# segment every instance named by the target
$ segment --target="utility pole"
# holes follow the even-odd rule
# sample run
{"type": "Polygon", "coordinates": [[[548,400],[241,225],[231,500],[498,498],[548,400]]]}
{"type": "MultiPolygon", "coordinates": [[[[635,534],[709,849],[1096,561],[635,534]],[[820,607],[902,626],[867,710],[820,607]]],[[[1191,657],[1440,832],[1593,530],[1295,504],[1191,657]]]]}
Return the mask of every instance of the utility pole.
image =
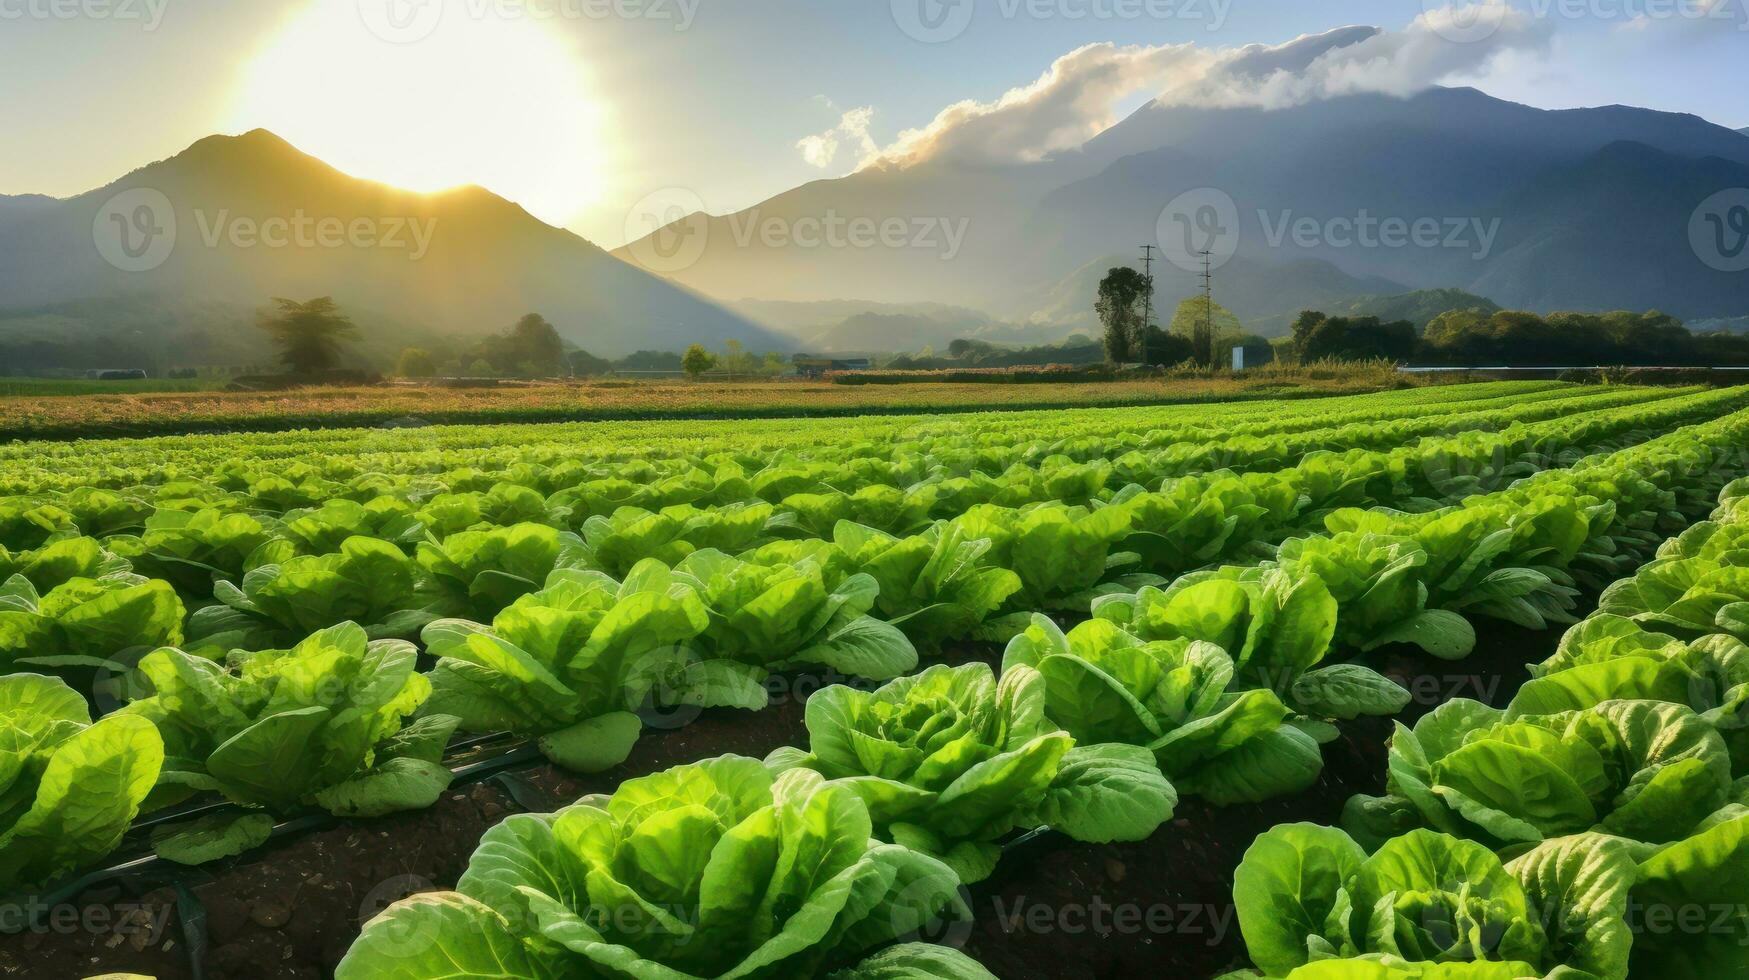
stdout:
{"type": "Polygon", "coordinates": [[[1201,275],[1204,284],[1205,316],[1203,328],[1203,335],[1208,346],[1209,365],[1212,370],[1216,369],[1213,331],[1212,327],[1213,287],[1212,252],[1207,249],[1200,253],[1203,258],[1204,269],[1201,275]]]}
{"type": "Polygon", "coordinates": [[[1143,252],[1144,275],[1146,284],[1145,316],[1141,334],[1142,362],[1144,367],[1149,366],[1149,346],[1150,330],[1155,320],[1154,305],[1154,278],[1152,274],[1153,252],[1158,247],[1149,243],[1142,246],[1143,252]]]}

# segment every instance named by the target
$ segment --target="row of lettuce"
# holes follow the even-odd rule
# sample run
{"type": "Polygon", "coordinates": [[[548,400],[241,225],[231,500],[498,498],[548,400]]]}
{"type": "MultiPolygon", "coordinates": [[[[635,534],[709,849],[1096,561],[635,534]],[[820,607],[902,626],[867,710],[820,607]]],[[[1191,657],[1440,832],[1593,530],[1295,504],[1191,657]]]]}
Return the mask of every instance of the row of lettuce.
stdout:
{"type": "Polygon", "coordinates": [[[1210,432],[1237,437],[1270,436],[1363,423],[1379,424],[1539,403],[1567,404],[1598,397],[1655,400],[1665,394],[1644,389],[1590,390],[1559,385],[1499,383],[1292,402],[940,416],[893,416],[834,420],[825,439],[819,420],[509,425],[318,431],[62,443],[30,442],[0,446],[0,494],[12,495],[70,491],[82,488],[119,489],[212,479],[216,473],[313,471],[332,479],[346,479],[351,472],[407,473],[438,477],[469,470],[506,474],[526,464],[544,468],[582,462],[611,465],[699,461],[728,454],[763,462],[788,458],[837,462],[929,455],[941,448],[980,448],[1003,452],[1008,462],[1096,442],[1147,451],[1181,442],[1205,442],[1210,432]]]}
{"type": "Polygon", "coordinates": [[[1410,728],[1400,725],[1389,747],[1388,796],[1352,799],[1339,829],[1296,824],[1271,830],[1248,852],[1235,880],[1236,903],[1248,948],[1263,977],[1462,977],[1716,978],[1749,973],[1749,681],[1749,480],[1727,485],[1713,516],[1662,545],[1655,560],[1606,590],[1596,613],[1567,632],[1553,656],[1531,667],[1532,679],[1503,710],[1465,699],[1448,702],[1410,728]]]}
{"type": "MultiPolygon", "coordinates": [[[[525,911],[483,893],[421,899],[387,921],[442,937],[451,927],[488,940],[468,955],[531,957],[531,976],[574,955],[690,971],[818,971],[915,931],[910,917],[951,913],[958,882],[977,881],[1015,829],[1050,826],[1088,842],[1143,839],[1170,816],[1179,792],[1232,803],[1291,793],[1316,780],[1332,720],[1396,713],[1408,693],[1360,664],[1326,664],[1332,652],[1411,642],[1459,658],[1474,643],[1466,615],[1540,624],[1570,620],[1576,583],[1608,578],[1704,511],[1725,480],[1743,473],[1735,452],[1747,425],[1738,416],[1648,441],[1647,427],[1734,407],[1722,395],[1639,409],[1639,419],[1599,413],[1528,435],[1522,431],[1454,437],[1435,446],[1349,456],[1385,476],[1356,478],[1316,459],[1294,469],[1300,520],[1257,531],[1270,511],[1255,503],[1206,522],[1223,543],[1205,556],[1179,556],[1156,575],[1228,557],[1274,556],[1181,576],[1144,581],[1122,578],[1145,557],[1111,559],[1138,534],[1159,534],[1162,554],[1187,551],[1198,523],[1181,519],[1166,531],[1137,530],[1141,518],[1185,484],[1260,481],[1279,473],[1169,481],[1072,507],[1046,502],[995,516],[993,504],[906,536],[839,522],[831,539],[778,536],[739,556],[695,546],[672,564],[637,551],[676,539],[644,538],[605,562],[602,538],[544,525],[340,541],[339,550],[243,571],[240,584],[202,568],[220,601],[197,609],[183,639],[140,660],[151,693],[92,725],[84,699],[56,679],[22,674],[4,679],[19,750],[6,763],[16,820],[0,834],[0,869],[33,883],[88,862],[113,845],[135,815],[207,791],[261,810],[181,829],[159,842],[168,855],[192,862],[237,851],[259,840],[275,816],[312,805],[359,816],[428,804],[449,783],[440,759],[454,730],[504,731],[535,737],[554,759],[587,772],[622,762],[654,705],[761,707],[770,670],[821,666],[866,679],[900,678],[872,695],[837,687],[809,700],[810,745],[773,753],[750,778],[692,767],[652,778],[638,802],[584,801],[575,834],[505,860],[521,870],[563,864],[525,911]],[[1321,485],[1389,487],[1357,505],[1412,502],[1390,461],[1476,442],[1479,472],[1538,473],[1511,488],[1428,510],[1336,510],[1340,497],[1312,503],[1309,489],[1321,485]],[[355,564],[361,597],[436,595],[476,616],[336,619],[320,598],[355,564]],[[917,646],[960,635],[1013,635],[1000,677],[986,667],[934,668],[914,677],[917,646]],[[749,880],[772,889],[757,897],[761,926],[732,943],[700,930],[709,906],[746,922],[749,880]],[[541,554],[525,576],[500,567],[467,569],[447,551],[458,538],[485,552],[541,554]],[[1094,602],[1095,619],[1065,633],[1045,616],[1014,618],[987,632],[1009,610],[1094,602]],[[1629,440],[1632,448],[1555,470],[1545,449],[1629,440]],[[868,823],[853,862],[850,848],[822,845],[811,831],[847,819],[868,823]],[[845,877],[825,903],[848,917],[789,915],[810,889],[845,877]],[[1089,572],[1040,579],[1046,563],[1083,563],[1089,572]],[[628,927],[603,912],[634,906],[648,913],[628,927]],[[420,637],[437,668],[417,670],[417,648],[401,637],[420,637]],[[903,898],[902,914],[877,894],[877,880],[903,898]],[[1078,552],[1076,531],[1109,522],[1078,552]],[[440,554],[462,571],[439,585],[440,554]],[[906,597],[901,612],[879,607],[883,596],[906,597]]],[[[180,602],[176,589],[132,582],[106,540],[53,536],[26,563],[44,569],[44,550],[79,558],[98,578],[75,577],[37,596],[33,580],[17,576],[3,612],[39,616],[59,589],[128,582],[180,602]]],[[[878,958],[872,975],[908,975],[900,959],[974,971],[950,952],[908,945],[878,958]]],[[[368,932],[348,962],[367,976],[374,949],[411,962],[393,933],[368,932]]],[[[24,665],[66,674],[111,669],[112,654],[24,665]]],[[[432,956],[461,956],[456,943],[437,941],[432,956]]],[[[753,772],[747,760],[723,762],[723,772],[753,772]]],[[[519,817],[512,839],[540,835],[519,817]]]]}
{"type": "MultiPolygon", "coordinates": [[[[840,524],[836,541],[776,541],[738,559],[707,548],[671,566],[645,557],[620,580],[600,570],[569,567],[563,555],[588,543],[547,526],[525,525],[418,543],[418,562],[383,540],[343,538],[340,552],[251,569],[240,587],[216,576],[218,601],[195,610],[184,643],[174,595],[162,579],[140,583],[119,571],[67,581],[39,598],[25,574],[12,577],[0,616],[22,652],[13,667],[84,679],[122,705],[117,717],[150,719],[165,746],[148,799],[122,793],[108,828],[125,827],[133,804],[156,810],[207,791],[279,815],[310,805],[353,816],[428,805],[448,784],[442,749],[455,728],[533,737],[554,761],[589,772],[623,761],[643,727],[639,707],[763,707],[770,672],[808,666],[881,682],[911,672],[919,659],[907,632],[927,644],[980,631],[1009,601],[1048,602],[1122,567],[1097,550],[1068,588],[1027,590],[1024,574],[1076,551],[1048,506],[1025,514],[1037,523],[988,521],[981,538],[954,522],[906,539],[840,524]],[[498,612],[487,621],[440,619],[408,599],[443,578],[444,560],[462,544],[487,565],[448,574],[450,601],[498,612]],[[418,671],[414,634],[439,661],[428,674],[418,671]],[[126,645],[150,651],[132,671],[115,661],[126,645]],[[351,615],[351,600],[385,610],[384,617],[351,615]],[[871,617],[882,597],[905,596],[911,607],[890,604],[871,617]],[[435,570],[421,587],[417,568],[435,570]]],[[[1356,649],[1407,639],[1448,657],[1464,654],[1474,634],[1448,606],[1474,598],[1470,583],[1451,580],[1451,566],[1528,608],[1570,596],[1562,568],[1610,567],[1670,527],[1719,466],[1707,437],[1723,423],[1662,439],[1462,505],[1402,536],[1352,531],[1290,539],[1273,560],[1184,576],[1167,588],[1099,597],[1096,621],[1064,636],[1044,617],[1021,617],[1030,656],[1048,674],[1124,678],[1137,705],[1172,704],[1138,672],[1109,667],[1135,640],[1180,642],[1161,672],[1194,677],[1179,706],[1081,726],[1081,740],[1155,746],[1169,776],[1218,802],[1244,802],[1299,789],[1317,777],[1329,720],[1396,712],[1402,690],[1354,664],[1313,670],[1338,645],[1356,649]],[[1596,494],[1627,504],[1618,512],[1596,494]]],[[[196,861],[256,842],[272,822],[265,817],[165,837],[160,851],[196,861]]],[[[65,538],[41,548],[24,567],[39,574],[63,560],[109,568],[115,557],[89,538],[65,538]]],[[[32,854],[37,865],[62,871],[114,845],[113,834],[96,834],[32,854]]],[[[1115,516],[1164,495],[1139,494],[1088,513],[1115,516]]],[[[1323,518],[1334,528],[1367,516],[1340,510],[1323,518]]],[[[1189,545],[1182,525],[1171,539],[1189,545]]]]}
{"type": "MultiPolygon", "coordinates": [[[[1269,783],[1285,732],[1303,732],[1269,688],[1238,677],[1284,649],[1227,647],[1186,634],[1185,623],[1234,636],[1220,573],[1197,583],[1200,615],[1174,620],[1165,592],[1107,605],[1124,611],[1063,634],[1044,616],[1010,643],[999,680],[985,666],[937,667],[870,693],[831,687],[807,703],[808,747],[777,750],[761,764],[732,756],[634,781],[555,815],[517,817],[487,834],[456,891],[412,898],[371,923],[340,967],[340,977],[472,975],[485,963],[510,963],[512,975],[542,977],[602,967],[634,975],[755,975],[783,950],[785,975],[810,975],[824,959],[861,956],[867,946],[832,949],[840,933],[822,917],[767,925],[762,901],[750,937],[727,925],[782,882],[790,848],[768,842],[750,867],[729,785],[771,785],[775,810],[842,788],[851,846],[828,873],[848,875],[868,834],[922,867],[902,893],[929,896],[919,909],[882,908],[876,944],[910,937],[922,921],[967,915],[950,889],[991,873],[1012,830],[1046,825],[1088,842],[1143,839],[1170,817],[1178,792],[1232,791],[1261,796],[1287,791],[1269,783]],[[1146,640],[1125,628],[1139,624],[1169,638],[1146,640]],[[797,953],[792,931],[821,939],[797,953]],[[637,838],[648,831],[667,843],[660,849],[637,838]],[[449,940],[407,944],[407,935],[449,940]],[[735,874],[753,887],[724,887],[735,874]]],[[[1749,648],[1731,634],[1685,643],[1633,628],[1682,621],[1695,633],[1740,625],[1735,595],[1712,578],[1708,586],[1631,605],[1626,584],[1610,589],[1606,612],[1574,630],[1542,676],[1579,703],[1549,715],[1551,693],[1529,689],[1505,712],[1456,701],[1393,741],[1390,800],[1357,799],[1349,810],[1355,833],[1305,826],[1279,828],[1251,849],[1235,883],[1242,925],[1255,961],[1271,977],[1627,977],[1629,966],[1679,977],[1736,976],[1749,961],[1741,896],[1749,866],[1749,811],[1739,804],[1728,742],[1749,692],[1749,648]],[[1630,923],[1630,895],[1648,909],[1727,909],[1728,922],[1710,937],[1670,936],[1630,923]],[[1663,678],[1669,701],[1620,699],[1647,691],[1602,692],[1579,673],[1597,666],[1663,678]]],[[[1671,542],[1635,582],[1701,581],[1722,566],[1738,534],[1706,523],[1671,542]],[[1677,572],[1669,562],[1706,563],[1677,572]]],[[[1635,455],[1641,472],[1682,473],[1694,487],[1745,429],[1741,420],[1696,436],[1703,450],[1649,449],[1635,455]]],[[[1545,478],[1516,502],[1624,481],[1630,463],[1618,459],[1562,481],[1545,478]]],[[[930,958],[895,969],[891,976],[983,975],[948,952],[909,944],[892,956],[930,958]]],[[[1277,567],[1271,585],[1293,623],[1317,623],[1322,604],[1330,637],[1340,609],[1294,596],[1277,567]]],[[[1366,691],[1395,699],[1384,680],[1351,666],[1343,677],[1308,690],[1366,691]]],[[[1749,511],[1749,481],[1728,486],[1720,518],[1749,511]]],[[[900,880],[869,874],[878,909],[900,880]]]]}

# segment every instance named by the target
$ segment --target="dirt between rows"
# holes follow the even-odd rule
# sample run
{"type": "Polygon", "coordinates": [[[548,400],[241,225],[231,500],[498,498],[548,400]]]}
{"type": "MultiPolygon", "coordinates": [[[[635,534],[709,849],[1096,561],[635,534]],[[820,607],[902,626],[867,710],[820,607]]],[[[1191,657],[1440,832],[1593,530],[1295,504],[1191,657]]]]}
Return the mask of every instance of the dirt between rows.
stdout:
{"type": "MultiPolygon", "coordinates": [[[[0,976],[68,980],[121,971],[171,980],[314,980],[328,977],[366,920],[409,893],[453,887],[484,831],[511,813],[551,811],[590,793],[610,792],[622,780],[729,752],[761,758],[777,746],[806,743],[802,703],[818,683],[791,677],[792,693],[761,712],[708,711],[676,730],[647,734],[624,766],[582,779],[548,765],[528,766],[484,782],[454,788],[429,810],[368,821],[353,821],[276,841],[240,858],[198,869],[175,869],[175,883],[160,877],[104,883],[53,909],[33,928],[0,938],[0,976]]],[[[1334,823],[1349,795],[1382,792],[1388,719],[1370,719],[1342,726],[1342,739],[1325,747],[1326,769],[1308,793],[1255,806],[1216,808],[1188,799],[1173,820],[1144,843],[1093,846],[1048,834],[1011,850],[992,878],[967,891],[975,922],[949,927],[942,939],[962,945],[1004,980],[1087,980],[1141,976],[1205,978],[1244,965],[1244,947],[1230,899],[1233,870],[1255,837],[1276,824],[1300,821],[1334,823]]],[[[1546,657],[1556,635],[1502,627],[1485,629],[1475,657],[1460,664],[1437,663],[1407,651],[1384,651],[1371,662],[1404,682],[1416,696],[1405,722],[1456,695],[1503,704],[1524,680],[1523,664],[1546,657]]],[[[999,651],[972,647],[949,652],[949,661],[999,661],[999,651]]]]}

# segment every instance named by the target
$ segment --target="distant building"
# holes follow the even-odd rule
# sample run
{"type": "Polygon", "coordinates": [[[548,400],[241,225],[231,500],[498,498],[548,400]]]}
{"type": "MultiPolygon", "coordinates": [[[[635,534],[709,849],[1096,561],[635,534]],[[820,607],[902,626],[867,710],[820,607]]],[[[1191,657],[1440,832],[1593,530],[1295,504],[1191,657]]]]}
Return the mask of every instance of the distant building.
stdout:
{"type": "Polygon", "coordinates": [[[101,381],[131,381],[148,380],[148,373],[142,369],[93,369],[86,372],[87,379],[101,381]]]}
{"type": "Polygon", "coordinates": [[[868,358],[855,358],[837,359],[799,355],[793,359],[799,376],[810,378],[820,378],[831,372],[848,371],[866,371],[872,369],[872,361],[868,358]]]}

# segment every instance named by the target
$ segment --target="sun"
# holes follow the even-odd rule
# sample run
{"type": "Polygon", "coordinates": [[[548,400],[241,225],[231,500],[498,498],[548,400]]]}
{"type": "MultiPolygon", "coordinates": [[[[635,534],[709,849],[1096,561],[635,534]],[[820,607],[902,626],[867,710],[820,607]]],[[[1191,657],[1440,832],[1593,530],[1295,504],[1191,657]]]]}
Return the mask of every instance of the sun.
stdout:
{"type": "Polygon", "coordinates": [[[263,127],[349,174],[425,193],[475,183],[514,201],[549,223],[563,226],[604,196],[610,168],[605,140],[604,106],[591,89],[586,65],[552,23],[524,16],[506,17],[494,11],[516,8],[433,0],[311,0],[249,61],[237,90],[232,126],[238,131],[263,127]],[[373,16],[373,5],[431,12],[423,22],[373,16]]]}

